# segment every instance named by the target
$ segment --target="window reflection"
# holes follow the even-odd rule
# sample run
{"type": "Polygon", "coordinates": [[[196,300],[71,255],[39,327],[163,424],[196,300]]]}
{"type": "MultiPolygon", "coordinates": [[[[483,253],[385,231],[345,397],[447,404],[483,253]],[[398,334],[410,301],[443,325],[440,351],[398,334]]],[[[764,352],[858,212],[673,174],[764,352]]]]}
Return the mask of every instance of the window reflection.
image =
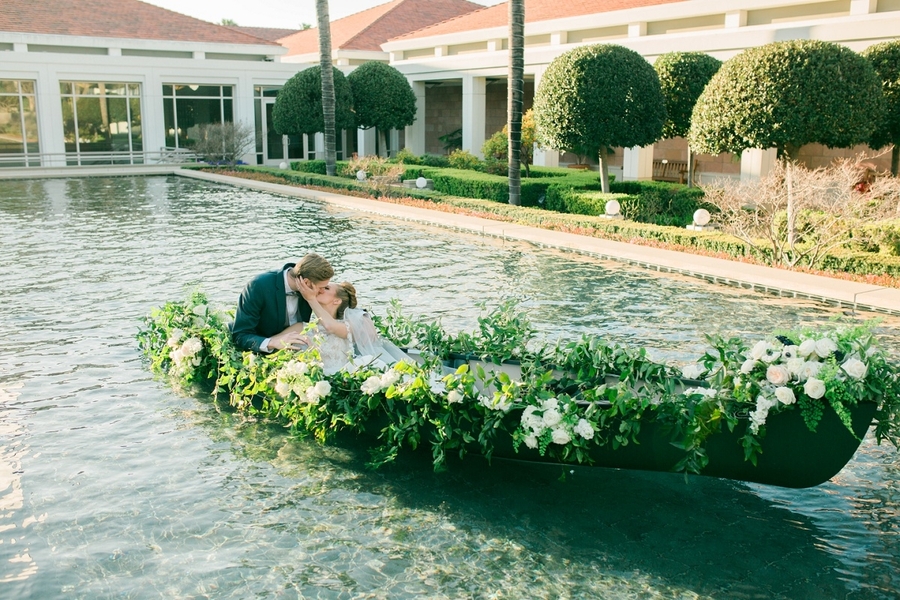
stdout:
{"type": "Polygon", "coordinates": [[[62,104],[65,144],[68,164],[133,164],[143,162],[142,151],[140,84],[75,82],[61,82],[62,104]],[[105,157],[93,159],[90,154],[104,153],[105,157]]]}
{"type": "Polygon", "coordinates": [[[191,148],[199,138],[203,127],[210,124],[220,124],[226,122],[233,122],[233,87],[228,85],[164,84],[163,89],[163,99],[166,146],[172,148],[191,148]]]}
{"type": "Polygon", "coordinates": [[[35,88],[33,81],[5,80],[0,79],[0,166],[18,167],[27,166],[40,166],[40,162],[36,110],[35,88]]]}

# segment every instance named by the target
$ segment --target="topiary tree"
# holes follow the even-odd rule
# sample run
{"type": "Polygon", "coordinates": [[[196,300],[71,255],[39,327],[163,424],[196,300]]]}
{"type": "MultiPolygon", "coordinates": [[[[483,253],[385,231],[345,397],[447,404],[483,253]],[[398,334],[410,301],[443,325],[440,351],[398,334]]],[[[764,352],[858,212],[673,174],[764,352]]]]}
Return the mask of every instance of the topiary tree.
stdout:
{"type": "MultiPolygon", "coordinates": [[[[707,54],[698,52],[672,52],[659,56],[653,65],[659,77],[661,90],[666,103],[667,118],[662,131],[662,138],[686,137],[690,128],[692,113],[697,100],[705,87],[722,65],[721,61],[707,54]]],[[[694,156],[689,144],[688,149],[688,186],[693,186],[694,156]]]]}
{"type": "Polygon", "coordinates": [[[651,65],[638,53],[618,45],[604,44],[576,48],[554,59],[544,73],[535,97],[534,108],[539,141],[544,146],[583,155],[598,155],[600,162],[602,191],[609,192],[608,162],[607,157],[610,148],[648,145],[659,139],[666,116],[665,101],[661,93],[658,76],[651,65]]]}
{"type": "Polygon", "coordinates": [[[392,129],[400,129],[412,124],[416,117],[416,97],[406,78],[397,69],[385,63],[372,61],[359,66],[347,78],[352,92],[354,108],[358,127],[365,129],[375,127],[378,132],[382,151],[385,147],[385,132],[392,129]]]}
{"type": "MultiPolygon", "coordinates": [[[[536,133],[533,109],[529,109],[522,117],[521,126],[520,163],[525,169],[525,176],[530,178],[530,166],[533,162],[534,146],[536,139],[536,133]]],[[[494,133],[482,146],[482,152],[486,158],[492,158],[496,160],[507,162],[509,149],[508,134],[508,128],[506,124],[501,130],[494,133]]]]}
{"type": "Polygon", "coordinates": [[[795,40],[772,43],[747,50],[727,61],[709,83],[698,100],[693,113],[688,142],[697,150],[715,154],[725,152],[737,154],[748,148],[775,148],[786,165],[787,219],[788,246],[794,246],[796,217],[791,192],[791,165],[801,145],[819,143],[831,148],[851,146],[869,141],[877,118],[882,114],[883,104],[880,82],[870,62],[845,46],[817,40],[795,40]]]}
{"type": "Polygon", "coordinates": [[[900,39],[873,45],[862,54],[870,61],[881,80],[883,94],[885,101],[885,110],[883,118],[877,123],[869,142],[870,146],[877,149],[892,144],[891,172],[896,178],[900,165],[900,39]]]}
{"type": "MultiPolygon", "coordinates": [[[[289,79],[278,93],[273,111],[273,124],[277,133],[295,135],[307,134],[311,135],[325,130],[322,102],[320,67],[316,66],[300,72],[289,79]]],[[[352,110],[352,96],[349,83],[339,69],[333,69],[336,105],[335,116],[335,128],[340,129],[350,129],[355,127],[355,120],[352,110]]]]}

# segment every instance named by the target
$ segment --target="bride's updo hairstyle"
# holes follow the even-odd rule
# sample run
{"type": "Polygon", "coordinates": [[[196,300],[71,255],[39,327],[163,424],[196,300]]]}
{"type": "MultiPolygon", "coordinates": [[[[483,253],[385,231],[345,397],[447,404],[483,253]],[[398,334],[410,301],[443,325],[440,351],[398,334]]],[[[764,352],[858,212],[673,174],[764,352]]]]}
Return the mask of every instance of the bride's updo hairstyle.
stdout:
{"type": "Polygon", "coordinates": [[[335,296],[341,300],[341,303],[336,312],[335,318],[342,319],[345,309],[350,308],[356,308],[357,304],[357,297],[355,288],[350,282],[343,282],[336,285],[335,296]]]}

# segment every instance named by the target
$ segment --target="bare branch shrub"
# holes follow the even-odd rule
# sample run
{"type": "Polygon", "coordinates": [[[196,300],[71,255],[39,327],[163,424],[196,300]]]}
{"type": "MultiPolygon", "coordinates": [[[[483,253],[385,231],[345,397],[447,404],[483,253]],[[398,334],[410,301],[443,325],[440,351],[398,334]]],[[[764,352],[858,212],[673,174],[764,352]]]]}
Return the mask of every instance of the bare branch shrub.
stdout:
{"type": "Polygon", "coordinates": [[[360,170],[366,173],[365,183],[372,188],[376,195],[385,195],[390,187],[401,182],[401,177],[405,171],[404,164],[389,162],[387,158],[371,155],[355,158],[344,169],[344,175],[356,176],[360,170]]]}
{"type": "Polygon", "coordinates": [[[212,164],[225,164],[233,166],[240,162],[241,158],[256,145],[256,133],[253,126],[240,122],[236,123],[227,122],[209,124],[201,127],[200,136],[192,150],[200,156],[205,161],[212,164]]]}
{"type": "Polygon", "coordinates": [[[770,173],[759,181],[745,182],[721,180],[703,186],[707,200],[721,210],[713,218],[722,230],[742,240],[755,249],[773,265],[815,267],[830,250],[851,245],[854,234],[877,222],[900,218],[900,181],[886,174],[876,174],[864,155],[853,159],[840,159],[827,168],[810,169],[794,163],[778,162],[770,173]]]}

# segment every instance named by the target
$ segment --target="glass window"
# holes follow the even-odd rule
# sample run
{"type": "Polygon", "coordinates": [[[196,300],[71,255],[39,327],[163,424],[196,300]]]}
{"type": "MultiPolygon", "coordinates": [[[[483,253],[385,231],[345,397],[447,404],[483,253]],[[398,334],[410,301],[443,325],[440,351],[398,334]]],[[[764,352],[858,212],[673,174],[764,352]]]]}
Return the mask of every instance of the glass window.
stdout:
{"type": "Polygon", "coordinates": [[[35,89],[33,81],[0,80],[0,166],[37,166],[41,165],[37,125],[35,89]]]}
{"type": "Polygon", "coordinates": [[[65,145],[69,164],[131,164],[143,162],[142,149],[140,84],[93,82],[61,82],[65,145]],[[92,158],[91,154],[103,153],[104,157],[92,158]]]}
{"type": "Polygon", "coordinates": [[[207,125],[233,121],[233,87],[224,85],[179,84],[164,84],[163,93],[166,146],[174,148],[189,148],[195,144],[201,134],[201,129],[207,125]]]}

